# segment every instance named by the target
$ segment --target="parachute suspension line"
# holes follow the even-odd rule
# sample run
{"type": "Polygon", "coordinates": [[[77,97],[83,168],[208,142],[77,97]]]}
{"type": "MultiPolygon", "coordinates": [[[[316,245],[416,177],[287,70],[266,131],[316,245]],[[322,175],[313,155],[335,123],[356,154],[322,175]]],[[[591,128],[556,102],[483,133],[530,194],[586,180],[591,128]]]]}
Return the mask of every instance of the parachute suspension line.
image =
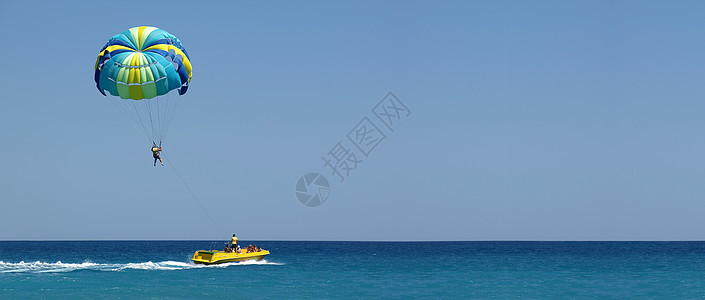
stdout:
{"type": "Polygon", "coordinates": [[[150,124],[151,126],[152,136],[152,140],[154,141],[159,139],[159,137],[157,134],[156,130],[152,116],[151,101],[143,100],[140,101],[144,101],[146,110],[149,117],[150,124]]]}
{"type": "Polygon", "coordinates": [[[166,93],[168,94],[158,96],[155,102],[157,109],[157,118],[158,128],[160,143],[165,139],[165,134],[167,123],[166,125],[165,119],[167,115],[170,96],[173,93],[166,93]]]}
{"type": "Polygon", "coordinates": [[[127,119],[133,127],[138,131],[148,140],[150,140],[149,136],[146,133],[146,131],[140,131],[140,127],[137,123],[138,118],[134,114],[130,109],[129,105],[122,99],[117,100],[109,100],[112,104],[114,106],[118,109],[125,119],[127,119]]]}
{"type": "Polygon", "coordinates": [[[165,106],[166,106],[164,116],[162,136],[165,137],[167,133],[176,114],[177,109],[181,101],[181,97],[173,94],[175,93],[173,92],[166,95],[166,99],[165,106]]]}
{"type": "Polygon", "coordinates": [[[179,96],[174,95],[175,91],[165,95],[161,95],[151,99],[135,100],[125,99],[109,100],[123,116],[129,121],[132,126],[144,135],[146,139],[154,145],[161,146],[172,123],[175,118],[176,112],[181,100],[179,96]]]}
{"type": "Polygon", "coordinates": [[[134,100],[127,100],[131,103],[135,113],[137,117],[136,118],[138,121],[139,119],[140,124],[142,127],[144,132],[148,139],[152,141],[152,143],[154,143],[154,139],[150,136],[143,121],[135,104],[134,105],[134,100]]]}
{"type": "Polygon", "coordinates": [[[131,114],[131,113],[124,104],[117,103],[120,101],[114,100],[109,100],[112,104],[114,106],[118,109],[125,119],[126,118],[139,132],[139,128],[137,128],[137,124],[135,124],[134,119],[131,114]]]}
{"type": "Polygon", "coordinates": [[[205,208],[199,199],[193,192],[187,183],[178,171],[173,162],[168,159],[167,157],[162,154],[161,156],[163,157],[172,168],[181,181],[184,185],[193,198],[197,203],[202,210],[209,219],[212,224],[218,231],[221,236],[224,236],[224,233],[217,224],[205,208]]]}
{"type": "Polygon", "coordinates": [[[162,97],[161,96],[157,96],[155,100],[156,100],[155,105],[156,103],[157,117],[157,121],[159,136],[159,142],[161,148],[161,145],[163,137],[162,125],[161,118],[160,102],[162,101],[162,97]]]}

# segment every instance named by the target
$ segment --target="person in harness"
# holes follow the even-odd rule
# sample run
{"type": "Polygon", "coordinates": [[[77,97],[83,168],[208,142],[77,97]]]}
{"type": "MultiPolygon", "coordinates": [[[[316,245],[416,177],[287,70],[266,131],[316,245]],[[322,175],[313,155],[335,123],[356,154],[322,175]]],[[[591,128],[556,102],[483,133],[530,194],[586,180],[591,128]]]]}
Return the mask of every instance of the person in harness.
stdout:
{"type": "Polygon", "coordinates": [[[158,160],[159,160],[162,166],[164,166],[163,162],[159,154],[160,151],[162,151],[162,148],[158,146],[154,145],[153,146],[151,149],[151,150],[153,153],[154,162],[154,166],[156,166],[157,159],[158,160]]]}

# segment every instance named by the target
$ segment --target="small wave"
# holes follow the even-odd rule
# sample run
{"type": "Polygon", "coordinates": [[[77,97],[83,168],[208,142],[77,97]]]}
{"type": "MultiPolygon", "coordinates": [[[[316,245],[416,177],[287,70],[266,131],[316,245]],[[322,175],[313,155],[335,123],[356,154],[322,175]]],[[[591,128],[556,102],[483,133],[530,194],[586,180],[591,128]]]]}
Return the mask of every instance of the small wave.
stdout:
{"type": "Polygon", "coordinates": [[[219,267],[236,266],[257,265],[284,265],[283,263],[269,262],[263,259],[263,260],[259,261],[253,260],[249,260],[238,262],[234,262],[221,264],[211,265],[200,265],[198,266],[209,267],[219,267]]]}
{"type": "Polygon", "coordinates": [[[261,261],[246,261],[212,265],[199,265],[192,263],[174,261],[152,262],[150,261],[146,262],[119,264],[102,264],[89,262],[77,263],[64,263],[60,261],[52,263],[38,261],[13,263],[0,261],[0,273],[45,273],[68,272],[83,270],[108,271],[121,271],[129,269],[138,270],[158,270],[162,271],[183,270],[201,268],[223,268],[231,266],[262,265],[284,265],[280,263],[269,262],[263,260],[261,261]]]}

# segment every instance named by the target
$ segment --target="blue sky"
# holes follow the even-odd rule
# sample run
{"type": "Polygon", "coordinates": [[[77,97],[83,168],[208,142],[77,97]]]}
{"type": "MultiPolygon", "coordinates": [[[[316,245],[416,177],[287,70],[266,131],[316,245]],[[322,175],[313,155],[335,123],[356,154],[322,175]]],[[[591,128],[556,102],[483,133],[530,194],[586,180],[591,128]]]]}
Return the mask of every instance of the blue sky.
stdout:
{"type": "Polygon", "coordinates": [[[0,10],[3,101],[0,116],[0,240],[51,239],[223,239],[236,232],[241,239],[312,240],[704,240],[705,176],[703,158],[705,42],[702,38],[704,2],[696,1],[444,1],[329,1],[211,2],[207,4],[190,1],[145,2],[130,8],[110,2],[1,1],[0,10]],[[152,25],[176,34],[188,51],[194,68],[190,90],[183,97],[164,146],[168,167],[153,167],[148,142],[94,87],[93,70],[96,56],[109,37],[133,26],[152,25]],[[390,90],[412,111],[341,184],[322,163],[322,158],[365,117],[377,121],[370,111],[390,90]],[[299,204],[294,192],[297,180],[308,172],[319,172],[330,180],[330,197],[321,207],[309,208],[299,204]]]}

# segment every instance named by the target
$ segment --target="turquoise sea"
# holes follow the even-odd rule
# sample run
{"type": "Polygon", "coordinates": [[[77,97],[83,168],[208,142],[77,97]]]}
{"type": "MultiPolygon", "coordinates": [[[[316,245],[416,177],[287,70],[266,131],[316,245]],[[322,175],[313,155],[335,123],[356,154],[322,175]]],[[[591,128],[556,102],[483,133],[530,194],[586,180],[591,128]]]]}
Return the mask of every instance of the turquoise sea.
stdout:
{"type": "Polygon", "coordinates": [[[265,261],[209,266],[194,265],[189,261],[193,252],[199,249],[222,248],[224,241],[6,241],[0,243],[0,299],[38,299],[53,298],[76,299],[121,298],[231,299],[312,298],[447,298],[667,298],[676,299],[705,297],[705,242],[362,242],[242,241],[244,245],[255,244],[272,252],[265,261]]]}

